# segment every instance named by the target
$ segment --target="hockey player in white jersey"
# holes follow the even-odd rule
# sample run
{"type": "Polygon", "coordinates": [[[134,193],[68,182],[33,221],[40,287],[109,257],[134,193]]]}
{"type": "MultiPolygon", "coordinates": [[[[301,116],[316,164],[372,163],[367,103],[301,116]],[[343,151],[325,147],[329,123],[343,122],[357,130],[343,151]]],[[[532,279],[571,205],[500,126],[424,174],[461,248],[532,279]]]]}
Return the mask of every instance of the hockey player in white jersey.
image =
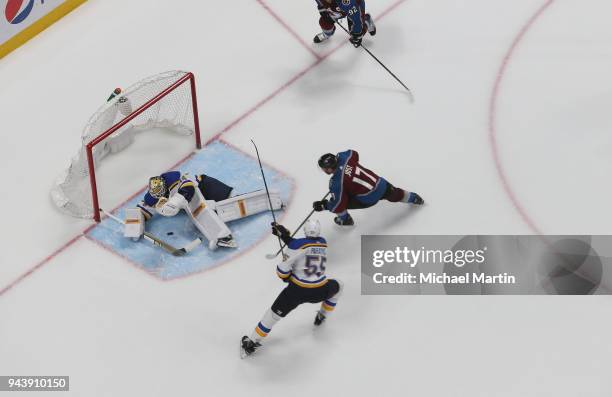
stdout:
{"type": "MultiPolygon", "coordinates": [[[[265,190],[261,190],[231,197],[233,188],[214,178],[204,174],[192,177],[179,171],[170,171],[154,177],[150,178],[148,190],[143,199],[135,209],[126,209],[126,218],[124,232],[124,236],[137,239],[144,233],[144,223],[157,213],[163,216],[172,217],[184,210],[198,230],[204,235],[209,242],[209,248],[214,250],[218,247],[237,247],[230,230],[225,223],[234,220],[269,210],[270,206],[265,190]]],[[[272,207],[276,210],[281,209],[283,205],[278,192],[271,192],[272,207]]]]}
{"type": "Polygon", "coordinates": [[[280,224],[272,223],[272,233],[280,237],[288,248],[288,259],[278,264],[276,271],[279,278],[288,284],[281,292],[270,308],[266,312],[250,336],[243,336],[241,340],[241,356],[244,357],[253,353],[272,330],[273,326],[298,306],[304,303],[321,303],[320,308],[317,312],[314,321],[315,326],[320,326],[334,309],[342,292],[342,283],[336,279],[328,279],[326,275],[326,262],[327,242],[320,234],[320,225],[318,221],[308,220],[304,227],[305,238],[295,239],[290,236],[290,232],[280,224]]]}

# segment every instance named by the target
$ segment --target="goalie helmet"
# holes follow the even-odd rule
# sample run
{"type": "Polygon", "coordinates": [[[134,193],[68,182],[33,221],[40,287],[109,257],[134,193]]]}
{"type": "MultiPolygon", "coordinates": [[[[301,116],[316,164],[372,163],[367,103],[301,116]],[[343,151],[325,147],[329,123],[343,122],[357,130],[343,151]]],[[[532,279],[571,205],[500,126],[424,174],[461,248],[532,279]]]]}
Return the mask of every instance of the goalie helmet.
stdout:
{"type": "Polygon", "coordinates": [[[323,169],[334,169],[337,167],[338,161],[336,155],[335,155],[331,153],[326,153],[319,158],[318,163],[319,167],[323,169]]]}
{"type": "Polygon", "coordinates": [[[164,179],[159,176],[149,178],[149,192],[151,196],[158,199],[166,196],[167,188],[164,179]]]}
{"type": "Polygon", "coordinates": [[[318,220],[308,220],[305,224],[303,229],[306,236],[309,237],[315,238],[320,236],[320,224],[318,220]]]}

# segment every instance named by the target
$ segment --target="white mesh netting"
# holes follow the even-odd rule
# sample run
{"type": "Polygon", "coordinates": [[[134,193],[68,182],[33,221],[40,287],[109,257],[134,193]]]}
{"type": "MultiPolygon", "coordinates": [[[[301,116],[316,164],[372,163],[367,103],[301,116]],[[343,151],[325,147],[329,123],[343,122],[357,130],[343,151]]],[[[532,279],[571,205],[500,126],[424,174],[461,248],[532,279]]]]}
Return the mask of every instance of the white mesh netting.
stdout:
{"type": "MultiPolygon", "coordinates": [[[[69,166],[57,179],[51,191],[52,202],[63,212],[76,217],[85,218],[93,218],[92,188],[91,190],[86,149],[87,144],[110,129],[175,83],[186,77],[190,73],[181,71],[170,71],[144,79],[129,87],[101,107],[91,117],[83,130],[80,149],[77,155],[73,157],[69,166]]],[[[154,128],[166,128],[182,135],[191,135],[195,132],[194,116],[190,82],[187,80],[166,94],[140,114],[128,122],[93,148],[95,169],[108,154],[123,150],[132,143],[136,132],[154,128]]]]}

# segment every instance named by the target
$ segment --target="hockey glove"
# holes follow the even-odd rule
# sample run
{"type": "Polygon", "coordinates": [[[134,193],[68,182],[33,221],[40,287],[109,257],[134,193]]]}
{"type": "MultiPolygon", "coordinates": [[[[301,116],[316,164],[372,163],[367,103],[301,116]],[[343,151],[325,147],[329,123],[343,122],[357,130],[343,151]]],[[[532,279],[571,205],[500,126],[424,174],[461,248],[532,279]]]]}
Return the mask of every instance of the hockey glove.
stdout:
{"type": "Polygon", "coordinates": [[[271,222],[272,230],[272,234],[277,236],[284,240],[290,237],[290,231],[287,229],[282,225],[275,222],[273,222],[272,224],[271,222]]]}
{"type": "Polygon", "coordinates": [[[363,36],[361,35],[356,35],[352,34],[349,40],[353,45],[356,49],[357,48],[361,46],[363,36]]]}
{"type": "Polygon", "coordinates": [[[324,200],[318,201],[313,202],[313,209],[318,212],[319,212],[323,211],[327,209],[328,200],[324,200]]]}
{"type": "Polygon", "coordinates": [[[164,216],[171,217],[176,215],[182,208],[187,208],[188,204],[186,199],[180,194],[175,194],[169,199],[160,207],[158,202],[157,212],[164,216]]]}
{"type": "Polygon", "coordinates": [[[324,7],[318,6],[318,10],[321,16],[325,16],[329,17],[332,21],[333,22],[337,21],[342,18],[343,18],[343,14],[324,7]]]}

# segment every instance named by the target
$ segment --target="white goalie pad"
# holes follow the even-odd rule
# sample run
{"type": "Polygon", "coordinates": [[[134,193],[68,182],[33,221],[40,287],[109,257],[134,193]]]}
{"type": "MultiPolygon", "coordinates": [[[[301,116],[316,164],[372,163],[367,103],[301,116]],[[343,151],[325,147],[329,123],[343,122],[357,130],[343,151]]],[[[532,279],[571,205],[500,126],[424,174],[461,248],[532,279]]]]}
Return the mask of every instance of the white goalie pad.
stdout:
{"type": "Polygon", "coordinates": [[[139,208],[129,208],[125,210],[124,231],[124,237],[135,239],[139,239],[144,232],[145,224],[144,215],[139,208]]]}
{"type": "MultiPolygon", "coordinates": [[[[216,211],[222,221],[227,222],[242,218],[269,210],[270,206],[267,195],[265,190],[260,190],[232,197],[225,200],[216,202],[216,211]]],[[[276,210],[281,209],[283,205],[279,192],[274,191],[270,191],[270,197],[273,209],[276,210]]]]}
{"type": "Polygon", "coordinates": [[[209,247],[212,249],[216,248],[217,241],[222,238],[226,238],[231,236],[231,232],[224,222],[220,218],[214,210],[214,202],[208,202],[204,200],[198,189],[196,189],[196,195],[188,204],[186,211],[196,227],[206,238],[209,242],[209,247]]]}

